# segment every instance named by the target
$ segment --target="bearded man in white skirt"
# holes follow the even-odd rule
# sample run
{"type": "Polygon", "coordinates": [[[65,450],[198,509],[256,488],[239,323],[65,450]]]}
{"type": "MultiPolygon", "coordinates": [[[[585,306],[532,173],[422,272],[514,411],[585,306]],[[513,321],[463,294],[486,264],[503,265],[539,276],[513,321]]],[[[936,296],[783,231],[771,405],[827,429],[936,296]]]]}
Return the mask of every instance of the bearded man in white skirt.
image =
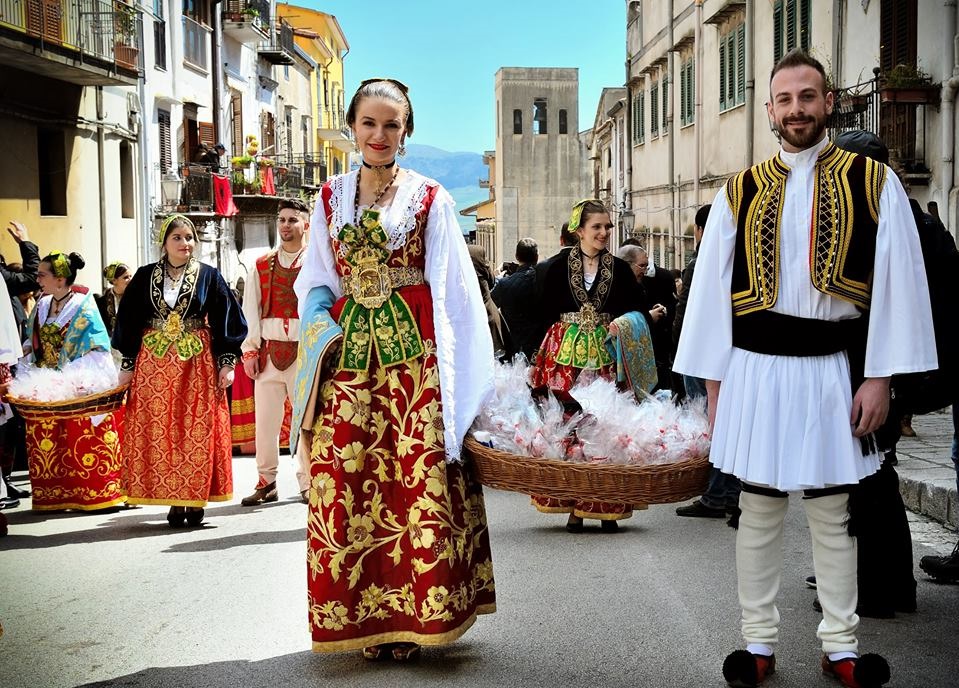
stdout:
{"type": "Polygon", "coordinates": [[[847,510],[849,487],[879,469],[881,457],[872,435],[888,414],[890,375],[936,369],[937,363],[929,300],[918,235],[905,193],[895,174],[885,165],[839,149],[829,142],[824,127],[833,107],[833,94],[826,91],[823,65],[801,52],[788,53],[772,70],[768,114],[780,134],[782,150],[773,158],[734,176],[715,197],[700,251],[674,371],[706,379],[713,436],[710,460],[718,468],[743,480],[736,557],[745,649],[728,655],[722,670],[730,686],[759,686],[774,670],[780,616],[776,604],[783,559],[783,525],[790,492],[803,491],[823,618],[817,630],[822,646],[821,670],[848,688],[874,688],[890,680],[889,664],[879,655],[859,655],[858,641],[856,540],[850,533],[847,510]]]}

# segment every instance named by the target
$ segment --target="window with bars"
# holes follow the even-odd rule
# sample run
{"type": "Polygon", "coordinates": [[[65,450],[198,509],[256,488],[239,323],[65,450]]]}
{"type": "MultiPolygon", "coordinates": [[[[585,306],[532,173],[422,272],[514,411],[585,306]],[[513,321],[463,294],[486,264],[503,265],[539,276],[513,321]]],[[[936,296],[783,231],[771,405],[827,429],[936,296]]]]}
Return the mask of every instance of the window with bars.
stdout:
{"type": "Polygon", "coordinates": [[[172,156],[171,133],[171,115],[169,111],[163,110],[157,110],[157,116],[159,135],[159,157],[161,173],[166,173],[173,167],[172,156]]]}
{"type": "Polygon", "coordinates": [[[659,83],[656,82],[651,85],[650,92],[650,121],[651,125],[650,130],[651,137],[656,138],[659,134],[659,83]]]}
{"type": "Polygon", "coordinates": [[[634,95],[633,99],[632,116],[632,127],[633,131],[632,140],[634,145],[643,144],[645,140],[645,132],[644,128],[645,118],[645,91],[640,91],[634,95]]]}
{"type": "Polygon", "coordinates": [[[745,103],[745,25],[741,24],[720,38],[719,45],[719,91],[720,113],[745,103]]]}
{"type": "Polygon", "coordinates": [[[691,57],[682,63],[680,71],[680,116],[681,126],[693,124],[695,120],[695,60],[691,57]]]}
{"type": "Polygon", "coordinates": [[[810,45],[811,0],[775,0],[773,10],[774,30],[773,34],[774,44],[774,63],[778,62],[785,54],[797,47],[808,53],[810,45]]]}

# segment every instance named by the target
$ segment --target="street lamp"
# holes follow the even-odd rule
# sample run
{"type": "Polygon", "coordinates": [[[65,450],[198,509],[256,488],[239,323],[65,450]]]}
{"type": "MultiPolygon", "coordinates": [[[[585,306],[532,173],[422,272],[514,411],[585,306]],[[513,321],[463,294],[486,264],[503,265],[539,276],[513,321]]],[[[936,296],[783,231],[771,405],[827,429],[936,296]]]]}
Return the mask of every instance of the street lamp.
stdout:
{"type": "Polygon", "coordinates": [[[632,236],[635,220],[635,216],[631,208],[627,208],[622,210],[620,217],[621,219],[621,225],[623,233],[623,240],[624,240],[632,236]]]}
{"type": "Polygon", "coordinates": [[[161,186],[162,204],[166,209],[172,205],[174,209],[179,205],[180,199],[180,193],[182,186],[182,181],[175,170],[171,170],[162,176],[160,186],[161,186]]]}

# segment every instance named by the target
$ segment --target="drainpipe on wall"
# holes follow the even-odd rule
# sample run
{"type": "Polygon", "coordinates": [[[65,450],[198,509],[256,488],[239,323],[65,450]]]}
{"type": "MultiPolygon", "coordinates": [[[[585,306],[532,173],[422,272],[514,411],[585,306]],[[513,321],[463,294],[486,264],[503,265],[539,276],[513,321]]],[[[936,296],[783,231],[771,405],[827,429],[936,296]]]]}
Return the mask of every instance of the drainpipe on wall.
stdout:
{"type": "Polygon", "coordinates": [[[626,166],[624,187],[624,201],[626,210],[633,208],[632,199],[632,122],[632,100],[631,77],[631,57],[629,53],[628,30],[627,28],[627,58],[625,62],[625,82],[626,92],[625,115],[625,154],[626,166]]]}
{"type": "MultiPolygon", "coordinates": [[[[677,214],[677,186],[675,182],[675,148],[676,138],[674,122],[674,107],[667,108],[669,146],[668,147],[668,155],[667,172],[669,181],[670,197],[670,234],[674,236],[677,214]]],[[[668,88],[671,106],[677,90],[673,88],[672,80],[674,73],[674,59],[675,53],[673,49],[674,41],[674,0],[670,0],[669,4],[668,25],[668,42],[669,50],[667,56],[667,67],[671,84],[668,88]]],[[[651,251],[651,247],[647,245],[647,250],[651,251]]]]}
{"type": "Polygon", "coordinates": [[[959,189],[955,182],[956,138],[955,134],[956,124],[956,100],[959,89],[959,37],[959,12],[957,12],[957,0],[945,0],[946,17],[944,22],[946,35],[943,44],[943,61],[945,65],[952,65],[952,75],[943,82],[941,100],[942,158],[942,192],[947,206],[946,215],[948,227],[955,237],[959,231],[959,189]]]}
{"type": "Polygon", "coordinates": [[[746,0],[745,19],[745,99],[746,121],[746,153],[745,168],[753,166],[754,146],[754,131],[755,83],[753,50],[754,42],[754,29],[753,25],[754,19],[753,0],[746,0]]]}
{"type": "Polygon", "coordinates": [[[107,218],[105,172],[105,129],[103,124],[105,117],[102,86],[95,86],[96,101],[97,133],[98,196],[99,204],[100,257],[100,272],[107,264],[107,218]]]}
{"type": "MultiPolygon", "coordinates": [[[[694,81],[695,127],[694,171],[693,188],[693,204],[697,206],[700,202],[701,153],[703,124],[702,117],[702,47],[701,43],[702,35],[702,8],[703,0],[696,0],[695,7],[695,34],[694,39],[695,61],[694,81]]],[[[674,241],[678,248],[679,238],[679,231],[674,236],[674,241]]],[[[678,254],[674,247],[674,255],[678,254]]]]}

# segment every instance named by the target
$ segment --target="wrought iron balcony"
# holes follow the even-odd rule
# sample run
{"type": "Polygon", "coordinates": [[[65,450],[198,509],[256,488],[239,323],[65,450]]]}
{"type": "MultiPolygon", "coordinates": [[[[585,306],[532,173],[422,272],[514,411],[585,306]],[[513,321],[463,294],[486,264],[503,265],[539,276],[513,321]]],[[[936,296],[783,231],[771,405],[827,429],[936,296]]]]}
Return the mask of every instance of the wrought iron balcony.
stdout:
{"type": "Polygon", "coordinates": [[[917,141],[925,139],[926,118],[923,109],[928,105],[924,102],[911,102],[891,101],[883,97],[884,87],[878,74],[876,78],[848,87],[834,90],[834,109],[828,123],[833,136],[845,130],[865,130],[876,134],[889,149],[890,161],[897,165],[901,174],[914,184],[927,184],[930,174],[921,149],[917,149],[917,141]]]}
{"type": "Polygon", "coordinates": [[[223,0],[221,14],[223,32],[241,43],[256,45],[270,37],[270,0],[223,0]]]}
{"type": "Polygon", "coordinates": [[[290,65],[294,64],[295,49],[293,27],[281,18],[275,30],[269,32],[268,40],[261,42],[258,47],[258,54],[265,60],[274,65],[290,65]]]}
{"type": "Polygon", "coordinates": [[[135,84],[142,65],[142,15],[138,6],[114,0],[0,0],[0,27],[23,35],[23,49],[7,48],[2,55],[3,62],[14,64],[20,68],[70,82],[86,85],[135,84]]]}

